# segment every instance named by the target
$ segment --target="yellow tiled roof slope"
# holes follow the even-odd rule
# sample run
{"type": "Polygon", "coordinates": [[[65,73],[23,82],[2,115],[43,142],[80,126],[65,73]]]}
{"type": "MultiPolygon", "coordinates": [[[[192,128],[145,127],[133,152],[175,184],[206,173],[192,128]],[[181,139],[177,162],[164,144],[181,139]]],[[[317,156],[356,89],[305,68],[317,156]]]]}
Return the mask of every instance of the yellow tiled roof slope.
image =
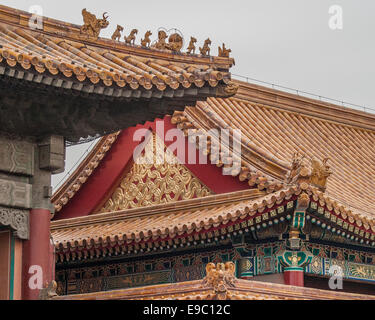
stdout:
{"type": "Polygon", "coordinates": [[[354,212],[373,219],[375,215],[375,183],[374,179],[375,165],[375,116],[370,114],[262,87],[239,82],[240,88],[237,94],[233,97],[225,99],[217,98],[210,98],[205,102],[198,102],[196,108],[186,107],[183,117],[179,112],[176,122],[183,129],[186,122],[191,123],[196,128],[205,131],[213,127],[224,127],[228,126],[241,129],[242,135],[242,165],[253,170],[259,170],[276,181],[282,182],[291,163],[294,152],[298,151],[309,158],[314,157],[321,159],[328,156],[333,173],[328,180],[326,195],[342,203],[354,212]]]}
{"type": "MultiPolygon", "coordinates": [[[[100,38],[94,39],[81,34],[79,26],[48,18],[43,17],[42,29],[29,29],[30,14],[26,12],[0,5],[0,63],[10,67],[20,67],[15,76],[19,79],[23,79],[40,83],[71,89],[73,84],[55,81],[51,83],[50,78],[60,77],[65,80],[69,78],[74,82],[79,83],[72,88],[89,93],[95,93],[99,94],[108,87],[115,90],[107,90],[106,95],[129,98],[134,96],[121,88],[149,90],[154,89],[157,93],[155,97],[162,97],[161,92],[182,89],[189,89],[205,87],[214,88],[227,84],[230,80],[229,68],[233,65],[234,59],[225,57],[214,57],[181,53],[175,54],[167,50],[151,49],[137,45],[128,45],[123,42],[100,38]],[[30,75],[25,71],[36,71],[38,78],[28,79],[30,75]],[[103,87],[95,89],[95,85],[103,85],[103,87]]],[[[193,91],[184,94],[193,95],[193,91]]],[[[141,97],[135,93],[134,98],[141,97]]],[[[144,96],[151,97],[151,90],[149,94],[144,96]]],[[[174,96],[169,93],[168,97],[174,96]]]]}

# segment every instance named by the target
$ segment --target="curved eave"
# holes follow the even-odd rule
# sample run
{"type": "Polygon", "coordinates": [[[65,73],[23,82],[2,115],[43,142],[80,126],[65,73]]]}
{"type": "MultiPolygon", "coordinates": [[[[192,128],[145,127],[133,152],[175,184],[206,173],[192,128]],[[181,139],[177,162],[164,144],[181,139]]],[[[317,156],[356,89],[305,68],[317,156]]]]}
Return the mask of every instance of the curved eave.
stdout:
{"type": "Polygon", "coordinates": [[[186,201],[182,201],[177,204],[169,204],[96,215],[84,218],[79,218],[52,222],[51,231],[55,240],[56,254],[60,262],[66,261],[104,257],[115,252],[119,254],[130,254],[160,250],[167,250],[179,247],[184,247],[196,242],[209,243],[240,233],[247,233],[251,231],[258,231],[276,223],[286,222],[291,219],[298,197],[301,193],[307,193],[310,198],[309,212],[323,212],[326,217],[324,221],[334,229],[346,234],[342,237],[346,242],[356,245],[368,245],[375,246],[375,221],[357,215],[337,202],[333,201],[315,188],[310,186],[302,190],[300,187],[293,186],[273,194],[261,196],[255,189],[238,193],[214,196],[186,201]],[[170,220],[170,213],[174,218],[170,220]]]}

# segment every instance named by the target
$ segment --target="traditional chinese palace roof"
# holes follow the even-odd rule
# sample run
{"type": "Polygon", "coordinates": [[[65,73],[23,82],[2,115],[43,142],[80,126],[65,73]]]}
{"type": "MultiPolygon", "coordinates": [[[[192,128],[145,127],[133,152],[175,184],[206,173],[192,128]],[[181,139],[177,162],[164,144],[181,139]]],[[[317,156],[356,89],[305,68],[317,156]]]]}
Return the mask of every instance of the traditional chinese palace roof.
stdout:
{"type": "MultiPolygon", "coordinates": [[[[220,78],[211,83],[212,75],[202,76],[202,88],[211,88],[206,96],[184,104],[185,99],[170,98],[168,108],[177,110],[170,116],[154,116],[150,121],[140,122],[135,117],[133,126],[104,136],[53,196],[55,212],[51,227],[56,253],[56,263],[60,268],[73,267],[122,259],[129,260],[147,257],[176,255],[193,250],[216,250],[221,247],[235,248],[236,244],[257,244],[261,241],[275,242],[285,240],[292,223],[304,243],[344,247],[357,264],[375,261],[375,254],[371,248],[375,247],[375,183],[373,178],[375,150],[375,115],[239,81],[229,81],[229,67],[233,61],[223,57],[210,59],[193,56],[186,65],[193,61],[210,65],[206,71],[215,73],[220,70],[220,78]],[[179,161],[179,153],[170,149],[171,144],[157,129],[161,122],[165,131],[178,128],[180,136],[176,143],[186,142],[183,147],[192,146],[197,155],[208,155],[210,162],[194,164],[179,161]],[[151,130],[150,140],[144,141],[146,147],[162,147],[165,163],[136,163],[132,152],[141,144],[132,137],[138,129],[151,130]],[[218,137],[209,133],[226,129],[232,134],[232,142],[240,143],[241,153],[226,143],[218,144],[218,137]],[[295,213],[300,211],[304,214],[303,224],[295,213]],[[354,257],[357,250],[362,252],[363,259],[354,257]],[[214,68],[209,61],[217,65],[222,62],[227,65],[214,68]],[[236,130],[241,131],[241,137],[235,134],[236,130]]],[[[211,278],[207,275],[203,281],[137,288],[91,294],[77,295],[76,299],[128,299],[132,298],[199,299],[216,299],[219,292],[206,282],[211,278]]],[[[361,297],[310,289],[261,284],[251,281],[237,280],[229,283],[224,297],[228,299],[288,299],[293,298],[356,299],[361,297]]],[[[162,52],[111,43],[119,56],[129,49],[137,56],[126,62],[139,61],[147,65],[141,52],[157,56],[151,68],[168,60],[168,68],[186,57],[181,55],[161,57],[162,52]]],[[[79,46],[73,53],[79,56],[87,50],[79,46]]],[[[153,87],[149,90],[163,90],[151,80],[153,87]]],[[[179,90],[164,82],[167,90],[179,90]]],[[[200,87],[193,80],[196,94],[200,87]]]]}
{"type": "Polygon", "coordinates": [[[334,173],[329,179],[325,193],[331,199],[347,206],[354,214],[373,221],[375,214],[375,205],[373,200],[375,196],[375,180],[373,179],[375,150],[375,115],[313,100],[250,84],[241,83],[239,91],[233,98],[225,99],[213,98],[204,103],[198,103],[196,108],[187,107],[183,113],[176,112],[172,120],[181,129],[193,127],[204,132],[210,129],[231,127],[241,129],[242,137],[242,169],[238,176],[242,179],[248,180],[250,186],[257,185],[260,190],[274,191],[280,189],[291,164],[294,153],[308,154],[320,159],[327,158],[334,173]]]}
{"type": "MultiPolygon", "coordinates": [[[[112,161],[120,158],[123,163],[129,158],[119,156],[133,131],[118,132],[101,139],[73,174],[56,193],[53,199],[56,207],[55,220],[51,225],[51,234],[55,243],[57,265],[78,264],[116,257],[136,258],[140,255],[148,256],[183,252],[192,248],[211,249],[218,245],[227,245],[238,236],[244,235],[249,242],[256,243],[260,240],[277,239],[291,221],[297,203],[307,203],[307,222],[303,229],[312,241],[334,243],[351,248],[372,248],[375,244],[375,220],[371,199],[373,182],[371,178],[374,132],[372,115],[253,85],[237,82],[240,88],[236,96],[225,99],[210,98],[204,103],[197,103],[195,108],[188,108],[162,120],[185,131],[194,127],[199,135],[203,135],[211,128],[225,128],[231,125],[242,130],[242,147],[241,170],[230,176],[222,176],[221,163],[195,167],[185,164],[142,167],[131,162],[127,163],[119,177],[112,181],[109,168],[114,169],[112,161]],[[295,151],[321,158],[329,157],[332,171],[324,188],[306,180],[288,180],[294,170],[290,163],[294,161],[292,155],[295,151]],[[173,189],[166,189],[149,179],[162,176],[173,189]],[[95,185],[102,184],[101,176],[113,182],[102,188],[108,192],[100,193],[95,185]],[[94,189],[99,199],[92,203],[94,189]],[[68,215],[73,212],[74,218],[68,215]]],[[[218,292],[201,280],[168,285],[161,285],[65,296],[57,299],[218,299],[218,292]]],[[[225,299],[367,299],[371,296],[353,295],[309,288],[301,288],[238,279],[235,285],[227,288],[225,299]]],[[[168,160],[175,156],[164,145],[168,160]]],[[[145,127],[153,127],[146,123],[145,127]]]]}
{"type": "MultiPolygon", "coordinates": [[[[343,218],[367,230],[375,231],[374,220],[374,182],[371,176],[375,165],[372,160],[375,155],[374,145],[375,135],[373,123],[375,119],[373,115],[254,85],[237,82],[240,88],[236,96],[226,99],[210,98],[205,102],[198,102],[195,108],[187,107],[183,113],[176,112],[170,121],[182,129],[197,128],[202,135],[211,128],[225,128],[231,124],[242,131],[242,146],[241,171],[234,174],[240,182],[246,182],[249,188],[256,188],[260,191],[270,194],[285,189],[285,178],[290,170],[293,153],[297,151],[321,158],[328,157],[334,174],[329,177],[324,195],[330,208],[343,218]]],[[[53,200],[55,204],[57,217],[61,209],[74,198],[77,191],[81,189],[116,142],[119,133],[102,138],[75,172],[56,193],[53,200]]]]}
{"type": "Polygon", "coordinates": [[[108,26],[107,16],[98,19],[86,10],[82,12],[85,24],[80,26],[47,18],[43,18],[41,27],[29,28],[31,14],[0,5],[0,94],[1,104],[0,125],[2,131],[19,134],[34,135],[56,134],[61,135],[72,141],[100,134],[106,134],[172,113],[176,110],[183,110],[186,105],[195,105],[196,101],[205,99],[209,96],[228,96],[234,93],[235,89],[231,83],[229,70],[235,61],[230,56],[213,57],[204,52],[200,55],[184,53],[167,43],[152,48],[148,45],[122,42],[98,37],[100,29],[91,31],[92,22],[101,22],[103,28],[108,26]],[[19,108],[19,113],[10,108],[15,105],[19,108]],[[13,88],[12,92],[8,91],[9,85],[13,88]]]}

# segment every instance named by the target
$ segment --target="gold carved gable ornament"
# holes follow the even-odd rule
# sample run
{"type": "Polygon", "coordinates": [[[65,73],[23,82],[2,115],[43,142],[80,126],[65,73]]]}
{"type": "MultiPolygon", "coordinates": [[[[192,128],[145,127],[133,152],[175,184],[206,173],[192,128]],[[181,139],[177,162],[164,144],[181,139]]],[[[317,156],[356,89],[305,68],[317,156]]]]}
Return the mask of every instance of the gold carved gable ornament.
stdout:
{"type": "Polygon", "coordinates": [[[99,209],[100,213],[117,211],[166,203],[208,196],[213,193],[209,189],[184,166],[180,163],[173,153],[165,146],[163,142],[158,136],[154,134],[147,144],[142,155],[142,161],[138,161],[134,162],[130,170],[114,191],[103,207],[99,209]],[[154,152],[157,150],[163,150],[163,152],[154,152]]]}

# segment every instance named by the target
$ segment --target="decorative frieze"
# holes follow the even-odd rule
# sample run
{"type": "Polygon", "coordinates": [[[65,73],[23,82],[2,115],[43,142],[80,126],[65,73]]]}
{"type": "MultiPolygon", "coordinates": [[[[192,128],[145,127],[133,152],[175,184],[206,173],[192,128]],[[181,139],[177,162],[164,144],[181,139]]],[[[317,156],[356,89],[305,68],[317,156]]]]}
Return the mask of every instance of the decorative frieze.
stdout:
{"type": "Polygon", "coordinates": [[[33,144],[27,141],[15,140],[11,140],[5,137],[0,136],[0,171],[15,174],[20,174],[29,176],[33,176],[34,166],[34,148],[33,144]]]}
{"type": "Polygon", "coordinates": [[[32,185],[26,183],[13,181],[2,179],[0,179],[0,205],[12,207],[28,209],[31,208],[32,198],[32,185]]]}
{"type": "Polygon", "coordinates": [[[375,282],[375,266],[373,265],[364,264],[341,260],[326,258],[318,256],[314,256],[310,265],[306,267],[306,273],[324,276],[331,276],[330,271],[331,266],[339,266],[342,270],[344,280],[345,279],[358,280],[375,282]]]}
{"type": "Polygon", "coordinates": [[[2,207],[0,207],[0,225],[6,226],[10,226],[15,232],[18,237],[25,240],[29,239],[29,210],[24,210],[2,207]]]}

